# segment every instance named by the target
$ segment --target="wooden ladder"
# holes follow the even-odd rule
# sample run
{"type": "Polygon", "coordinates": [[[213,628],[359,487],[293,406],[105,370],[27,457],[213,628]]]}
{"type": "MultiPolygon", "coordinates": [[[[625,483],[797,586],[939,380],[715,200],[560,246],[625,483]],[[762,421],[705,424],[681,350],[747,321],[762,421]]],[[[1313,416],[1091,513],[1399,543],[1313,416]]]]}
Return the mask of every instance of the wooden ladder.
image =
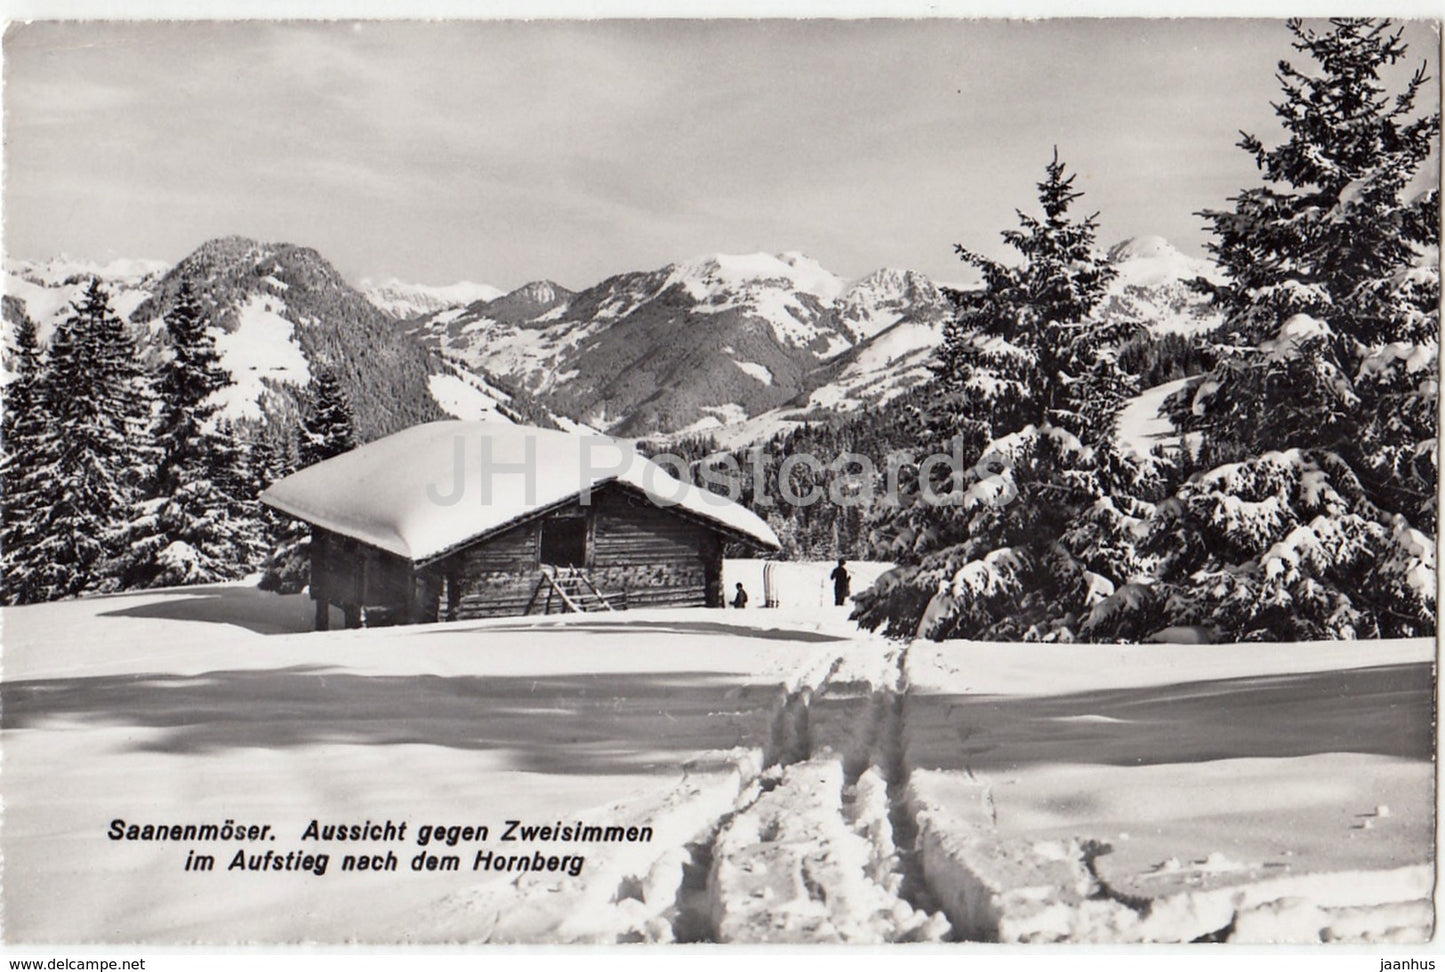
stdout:
{"type": "Polygon", "coordinates": [[[545,599],[540,613],[551,614],[554,601],[559,602],[565,612],[575,612],[579,613],[616,610],[612,603],[619,595],[603,595],[583,568],[569,566],[557,567],[543,565],[541,577],[524,613],[530,615],[545,591],[545,599]]]}

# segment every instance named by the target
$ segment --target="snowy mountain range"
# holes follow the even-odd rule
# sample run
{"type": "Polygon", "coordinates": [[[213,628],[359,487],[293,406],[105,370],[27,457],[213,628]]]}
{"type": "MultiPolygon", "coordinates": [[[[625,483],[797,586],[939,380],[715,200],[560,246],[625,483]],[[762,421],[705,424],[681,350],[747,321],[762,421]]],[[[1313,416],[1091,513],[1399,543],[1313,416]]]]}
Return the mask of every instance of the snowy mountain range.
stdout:
{"type": "Polygon", "coordinates": [[[1110,248],[1107,254],[1117,273],[1101,311],[1105,315],[1119,319],[1145,321],[1155,333],[1195,334],[1212,329],[1222,323],[1219,314],[1211,305],[1209,296],[1188,284],[1198,278],[1217,285],[1224,279],[1218,267],[1210,261],[1187,256],[1159,236],[1141,236],[1123,241],[1110,248]]]}
{"type": "Polygon", "coordinates": [[[163,262],[148,260],[125,260],[102,264],[63,256],[44,261],[5,261],[4,294],[8,300],[19,302],[37,325],[41,344],[48,343],[55,324],[68,314],[71,303],[79,299],[93,276],[105,282],[110,293],[112,307],[123,317],[127,317],[150,296],[156,283],[171,266],[163,262]]]}
{"type": "Polygon", "coordinates": [[[446,365],[397,330],[395,319],[372,304],[313,249],[230,237],[207,242],[174,266],[134,260],[102,267],[80,261],[10,262],[5,267],[6,320],[23,311],[37,322],[40,340],[45,343],[94,275],[105,285],[113,311],[128,322],[143,357],[152,360],[168,351],[162,321],[183,281],[190,284],[211,321],[222,364],[232,375],[232,384],[218,392],[221,420],[267,424],[296,414],[301,391],[320,367],[334,370],[355,406],[357,431],[366,439],[447,415],[429,390],[430,379],[450,371],[446,365]]]}
{"type": "Polygon", "coordinates": [[[949,307],[938,288],[919,273],[884,269],[851,284],[798,252],[709,255],[651,270],[619,274],[575,293],[541,280],[498,298],[410,321],[409,329],[425,343],[479,371],[498,375],[526,390],[556,412],[616,434],[637,435],[717,428],[791,404],[805,404],[807,394],[834,375],[823,368],[905,324],[920,330],[909,341],[931,347],[949,307]]]}
{"type": "Polygon", "coordinates": [[[443,286],[409,283],[393,278],[378,282],[363,278],[357,287],[366,298],[379,308],[402,320],[413,318],[455,307],[465,306],[475,302],[495,299],[505,293],[501,289],[488,284],[465,281],[443,286]]]}
{"type": "MultiPolygon", "coordinates": [[[[314,249],[230,237],[207,242],[173,267],[157,261],[7,261],[4,271],[8,319],[23,309],[38,325],[43,343],[93,275],[107,284],[113,306],[147,347],[163,345],[160,321],[183,278],[191,283],[212,316],[223,361],[235,380],[221,395],[225,419],[263,421],[290,414],[316,367],[336,369],[357,410],[359,431],[367,438],[443,414],[468,419],[501,417],[633,436],[708,433],[731,445],[760,438],[811,417],[875,406],[904,393],[920,379],[953,306],[936,284],[914,270],[882,269],[850,282],[801,253],[716,254],[613,276],[577,292],[543,279],[507,292],[469,281],[441,288],[387,280],[353,287],[314,249]]],[[[1182,254],[1159,237],[1140,237],[1116,245],[1109,254],[1119,272],[1106,309],[1162,331],[1196,332],[1216,325],[1219,318],[1187,280],[1217,275],[1211,264],[1182,254]]]]}
{"type": "Polygon", "coordinates": [[[95,276],[111,282],[139,285],[146,281],[160,276],[170,269],[171,264],[160,260],[119,258],[103,263],[61,255],[44,261],[29,261],[25,260],[7,261],[7,269],[40,286],[57,286],[95,276]]]}

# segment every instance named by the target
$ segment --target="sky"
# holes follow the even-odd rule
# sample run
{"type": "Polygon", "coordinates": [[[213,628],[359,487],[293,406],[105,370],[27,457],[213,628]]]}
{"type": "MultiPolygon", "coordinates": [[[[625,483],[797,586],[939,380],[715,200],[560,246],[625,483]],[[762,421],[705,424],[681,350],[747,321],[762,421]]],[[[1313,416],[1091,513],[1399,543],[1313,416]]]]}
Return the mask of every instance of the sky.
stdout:
{"type": "MultiPolygon", "coordinates": [[[[438,285],[465,279],[509,289],[543,277],[577,290],[622,271],[648,269],[709,253],[803,252],[846,279],[886,266],[917,270],[943,282],[969,280],[953,244],[1006,257],[999,233],[1036,208],[1035,186],[1055,148],[1077,178],[1080,211],[1099,211],[1101,244],[1157,233],[1191,254],[1203,254],[1206,226],[1196,213],[1259,181],[1252,159],[1236,146],[1241,128],[1277,142],[1275,62],[1295,56],[1281,20],[984,20],[936,19],[710,20],[55,22],[12,24],[4,34],[4,251],[9,258],[180,259],[207,239],[232,234],[314,246],[351,280],[393,278],[438,285]]],[[[1412,63],[1439,64],[1433,24],[1409,24],[1412,63]]]]}

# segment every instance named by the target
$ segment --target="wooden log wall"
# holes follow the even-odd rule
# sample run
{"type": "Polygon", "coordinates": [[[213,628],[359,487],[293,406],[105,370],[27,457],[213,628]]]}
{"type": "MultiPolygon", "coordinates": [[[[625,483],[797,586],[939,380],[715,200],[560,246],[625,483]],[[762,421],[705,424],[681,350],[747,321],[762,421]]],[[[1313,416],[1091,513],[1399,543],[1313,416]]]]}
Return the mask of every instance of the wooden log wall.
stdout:
{"type": "MultiPolygon", "coordinates": [[[[625,593],[627,607],[665,606],[672,607],[718,605],[722,543],[710,528],[612,486],[594,491],[592,503],[584,509],[590,520],[587,573],[604,595],[625,593]]],[[[423,570],[417,588],[426,603],[419,604],[418,616],[452,620],[521,615],[531,606],[534,614],[546,611],[546,588],[537,594],[541,576],[539,545],[541,521],[534,521],[463,549],[423,570]]],[[[565,610],[559,598],[553,596],[551,610],[555,613],[565,610]]],[[[575,508],[554,515],[576,514],[575,508]]]]}
{"type": "Polygon", "coordinates": [[[429,583],[436,586],[438,600],[437,615],[440,620],[455,620],[518,615],[523,614],[540,578],[538,559],[538,527],[536,522],[522,525],[488,540],[463,549],[425,570],[429,583]]]}
{"type": "Polygon", "coordinates": [[[703,606],[707,604],[707,554],[718,544],[715,533],[703,526],[619,489],[599,490],[594,499],[593,543],[590,552],[590,575],[603,594],[625,590],[629,607],[666,606],[703,606]]]}

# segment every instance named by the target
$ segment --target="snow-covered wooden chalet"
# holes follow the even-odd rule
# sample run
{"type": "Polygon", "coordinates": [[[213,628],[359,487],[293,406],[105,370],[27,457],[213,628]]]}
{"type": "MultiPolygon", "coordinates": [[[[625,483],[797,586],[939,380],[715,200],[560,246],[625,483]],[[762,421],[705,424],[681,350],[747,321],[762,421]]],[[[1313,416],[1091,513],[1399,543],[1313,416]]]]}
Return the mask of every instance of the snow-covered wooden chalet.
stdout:
{"type": "Polygon", "coordinates": [[[311,589],[319,630],[328,626],[329,606],[341,607],[348,625],[401,623],[645,606],[723,606],[722,557],[725,542],[739,543],[761,551],[778,549],[778,539],[764,521],[735,502],[682,482],[615,439],[498,423],[438,422],[416,426],[299,471],[273,484],[260,498],[266,505],[311,524],[311,589]]]}

